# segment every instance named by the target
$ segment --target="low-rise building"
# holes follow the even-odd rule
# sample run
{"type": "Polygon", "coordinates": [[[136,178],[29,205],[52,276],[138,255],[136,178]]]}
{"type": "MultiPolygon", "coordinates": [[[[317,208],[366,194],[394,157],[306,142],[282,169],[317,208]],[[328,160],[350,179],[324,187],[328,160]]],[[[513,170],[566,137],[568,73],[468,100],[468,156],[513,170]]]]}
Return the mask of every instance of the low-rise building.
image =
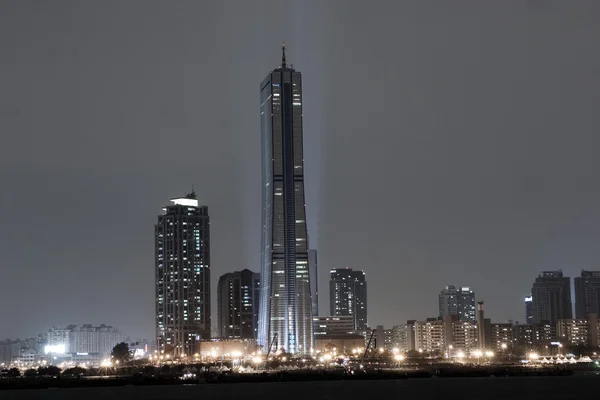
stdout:
{"type": "Polygon", "coordinates": [[[354,316],[351,315],[347,316],[313,316],[313,328],[315,337],[322,335],[346,335],[355,333],[354,329],[355,321],[354,316]]]}
{"type": "Polygon", "coordinates": [[[315,336],[315,351],[320,352],[329,351],[335,348],[339,354],[355,354],[359,351],[364,351],[365,347],[365,340],[364,336],[356,334],[348,334],[346,335],[325,335],[315,336]]]}
{"type": "Polygon", "coordinates": [[[595,314],[590,314],[588,319],[562,319],[557,322],[557,336],[559,341],[567,345],[576,346],[585,346],[598,347],[598,320],[595,314]]]}
{"type": "Polygon", "coordinates": [[[516,347],[531,347],[551,342],[552,340],[556,339],[556,325],[544,323],[545,324],[516,324],[512,326],[513,346],[516,347]]]}
{"type": "MultiPolygon", "coordinates": [[[[257,350],[256,341],[254,340],[212,340],[210,341],[203,341],[199,343],[198,353],[201,357],[212,358],[219,358],[223,357],[226,358],[240,356],[244,356],[252,353],[257,350]]],[[[274,348],[270,350],[272,354],[278,350],[274,348]]]]}

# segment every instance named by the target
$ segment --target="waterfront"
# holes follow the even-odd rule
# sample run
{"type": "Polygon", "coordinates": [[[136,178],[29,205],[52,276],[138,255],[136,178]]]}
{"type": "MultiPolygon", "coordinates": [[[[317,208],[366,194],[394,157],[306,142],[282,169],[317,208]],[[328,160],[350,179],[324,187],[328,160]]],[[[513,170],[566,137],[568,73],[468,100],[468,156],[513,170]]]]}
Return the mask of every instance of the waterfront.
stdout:
{"type": "Polygon", "coordinates": [[[597,390],[600,383],[600,374],[559,377],[457,378],[437,378],[371,381],[290,382],[278,383],[222,384],[204,384],[184,386],[137,386],[4,391],[1,394],[3,400],[29,400],[46,399],[50,400],[101,399],[121,400],[130,399],[153,400],[188,400],[201,398],[222,399],[234,399],[242,397],[246,400],[272,398],[324,400],[326,399],[363,400],[375,395],[392,396],[396,398],[442,398],[450,394],[459,395],[463,398],[492,400],[505,398],[534,400],[539,399],[571,399],[588,397],[597,390]]]}

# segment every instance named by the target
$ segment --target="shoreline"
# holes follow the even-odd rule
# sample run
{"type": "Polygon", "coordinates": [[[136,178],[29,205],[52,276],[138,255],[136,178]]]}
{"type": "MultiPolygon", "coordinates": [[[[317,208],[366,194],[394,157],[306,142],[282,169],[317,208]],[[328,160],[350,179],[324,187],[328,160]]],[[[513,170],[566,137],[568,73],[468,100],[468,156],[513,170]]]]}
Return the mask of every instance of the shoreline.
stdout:
{"type": "Polygon", "coordinates": [[[348,370],[309,370],[265,371],[253,373],[217,372],[206,372],[190,379],[183,379],[175,375],[166,375],[146,376],[140,375],[101,377],[50,378],[42,377],[30,378],[24,377],[5,379],[0,379],[0,391],[7,390],[43,389],[58,388],[77,388],[139,386],[190,385],[210,385],[248,383],[290,382],[350,381],[424,379],[473,378],[538,377],[561,377],[577,375],[597,375],[600,379],[600,369],[578,370],[566,368],[497,367],[446,367],[442,368],[418,369],[413,370],[381,369],[352,371],[348,370]]]}

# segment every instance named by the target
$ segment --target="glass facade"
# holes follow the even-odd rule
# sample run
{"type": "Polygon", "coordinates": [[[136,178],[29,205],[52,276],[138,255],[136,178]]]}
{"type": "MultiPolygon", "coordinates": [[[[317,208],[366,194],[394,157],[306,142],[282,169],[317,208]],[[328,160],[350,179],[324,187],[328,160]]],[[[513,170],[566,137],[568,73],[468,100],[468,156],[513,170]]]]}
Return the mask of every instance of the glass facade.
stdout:
{"type": "Polygon", "coordinates": [[[210,297],[210,265],[209,224],[208,207],[199,205],[194,192],[183,198],[171,199],[172,204],[164,208],[164,215],[158,216],[158,222],[155,226],[156,333],[158,350],[166,354],[173,355],[188,355],[196,353],[201,339],[210,339],[211,318],[210,297]]]}
{"type": "Polygon", "coordinates": [[[442,318],[447,315],[454,315],[458,316],[460,321],[476,321],[476,302],[474,292],[468,287],[458,287],[451,285],[444,288],[439,295],[439,314],[442,318]]]}
{"type": "Polygon", "coordinates": [[[222,339],[256,339],[258,320],[258,303],[260,288],[260,274],[246,269],[230,273],[220,276],[217,288],[218,318],[218,323],[219,337],[222,339]]]}
{"type": "Polygon", "coordinates": [[[309,353],[313,347],[312,310],[308,264],[308,243],[305,208],[303,157],[302,104],[302,85],[301,74],[285,64],[285,52],[281,67],[271,72],[260,85],[262,154],[262,240],[261,292],[258,341],[266,350],[273,344],[272,350],[281,349],[291,353],[309,353]]]}
{"type": "Polygon", "coordinates": [[[313,318],[319,315],[318,294],[318,273],[317,254],[317,250],[309,249],[308,252],[308,258],[310,285],[311,289],[312,309],[313,318]]]}
{"type": "Polygon", "coordinates": [[[334,316],[353,316],[355,323],[355,330],[361,334],[365,332],[368,324],[367,319],[367,285],[365,271],[355,271],[346,267],[345,269],[334,269],[330,271],[330,313],[334,316]]]}
{"type": "Polygon", "coordinates": [[[544,271],[536,278],[531,291],[532,297],[533,323],[538,324],[547,323],[555,326],[559,319],[572,319],[571,285],[569,277],[564,277],[561,269],[557,271],[544,271]]]}
{"type": "Polygon", "coordinates": [[[575,308],[576,318],[581,319],[588,318],[588,314],[592,313],[600,316],[600,271],[590,271],[582,270],[580,277],[574,277],[575,299],[575,308]]]}

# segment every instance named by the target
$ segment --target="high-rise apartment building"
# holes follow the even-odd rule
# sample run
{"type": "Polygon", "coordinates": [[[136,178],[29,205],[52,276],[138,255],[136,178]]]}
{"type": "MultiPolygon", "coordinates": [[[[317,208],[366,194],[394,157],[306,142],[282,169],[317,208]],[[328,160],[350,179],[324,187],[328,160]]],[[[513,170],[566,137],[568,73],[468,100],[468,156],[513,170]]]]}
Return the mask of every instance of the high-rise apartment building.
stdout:
{"type": "Polygon", "coordinates": [[[447,341],[448,331],[447,323],[442,320],[435,318],[428,318],[426,321],[414,321],[414,342],[415,350],[427,354],[435,353],[444,354],[448,345],[447,341]]]}
{"type": "Polygon", "coordinates": [[[158,216],[158,222],[155,226],[155,260],[156,332],[158,351],[174,355],[187,355],[196,353],[200,339],[210,339],[211,319],[210,294],[210,240],[208,207],[200,205],[194,192],[184,197],[171,199],[171,204],[163,208],[164,214],[158,216]]]}
{"type": "Polygon", "coordinates": [[[287,64],[284,47],[281,66],[269,73],[260,85],[262,154],[262,241],[261,292],[258,340],[265,352],[273,345],[291,353],[309,353],[314,346],[311,292],[308,262],[308,238],[305,206],[302,107],[302,75],[287,64]]]}
{"type": "Polygon", "coordinates": [[[525,323],[528,324],[533,324],[533,304],[532,297],[531,295],[524,297],[525,311],[525,323]]]}
{"type": "Polygon", "coordinates": [[[457,315],[461,321],[476,321],[476,305],[474,292],[468,287],[458,287],[451,285],[444,288],[439,295],[439,316],[442,318],[447,315],[457,315]]]}
{"type": "Polygon", "coordinates": [[[219,337],[225,339],[256,339],[258,327],[258,322],[260,283],[260,274],[246,269],[223,275],[219,278],[217,289],[218,317],[218,323],[219,337]]]}
{"type": "Polygon", "coordinates": [[[318,273],[317,254],[317,250],[311,249],[308,252],[309,278],[310,278],[310,288],[312,304],[312,311],[313,317],[319,316],[318,305],[318,273]]]}
{"type": "Polygon", "coordinates": [[[574,277],[575,297],[575,310],[576,318],[581,319],[586,319],[589,313],[600,315],[600,271],[588,271],[582,270],[580,277],[574,277]]]}
{"type": "Polygon", "coordinates": [[[111,326],[107,326],[103,324],[99,326],[94,326],[90,324],[82,325],[69,325],[65,327],[54,327],[44,334],[45,341],[46,345],[44,349],[46,353],[62,354],[69,353],[96,353],[104,357],[109,355],[116,344],[126,341],[124,334],[111,326]]]}
{"type": "Polygon", "coordinates": [[[490,335],[491,349],[499,352],[506,352],[506,350],[511,349],[513,345],[513,323],[494,323],[490,325],[491,329],[490,335]]]}
{"type": "Polygon", "coordinates": [[[409,331],[407,323],[400,325],[396,325],[392,327],[392,331],[393,341],[392,348],[397,348],[401,352],[405,352],[409,350],[408,343],[409,331]]]}
{"type": "Polygon", "coordinates": [[[355,330],[358,332],[366,332],[367,326],[367,285],[365,271],[355,271],[346,267],[345,269],[334,269],[330,271],[330,314],[337,316],[352,315],[355,319],[355,330]]]}
{"type": "Polygon", "coordinates": [[[555,326],[559,319],[570,319],[572,315],[571,290],[569,277],[564,277],[562,271],[543,271],[536,279],[532,288],[532,292],[533,320],[534,324],[547,323],[555,326]]]}

